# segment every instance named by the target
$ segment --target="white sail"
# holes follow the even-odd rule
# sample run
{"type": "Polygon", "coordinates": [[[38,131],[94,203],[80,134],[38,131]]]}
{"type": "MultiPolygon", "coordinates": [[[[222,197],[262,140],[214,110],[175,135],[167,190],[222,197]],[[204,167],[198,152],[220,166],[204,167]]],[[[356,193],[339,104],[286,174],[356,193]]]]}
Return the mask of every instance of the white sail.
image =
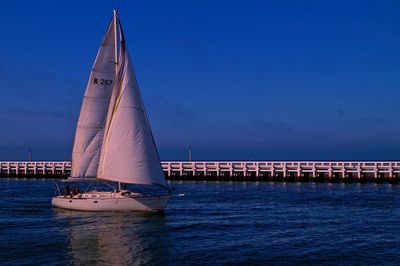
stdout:
{"type": "Polygon", "coordinates": [[[72,164],[71,177],[96,177],[98,168],[104,133],[104,129],[115,76],[115,61],[114,57],[115,43],[115,31],[113,25],[113,20],[109,25],[100,47],[89,78],[83,101],[75,135],[72,157],[72,164]]]}
{"type": "Polygon", "coordinates": [[[110,104],[98,173],[98,178],[119,182],[150,185],[156,185],[168,188],[162,169],[158,153],[153,138],[151,130],[144,107],[131,60],[125,45],[125,41],[121,30],[121,49],[117,79],[118,81],[114,89],[110,104]]]}

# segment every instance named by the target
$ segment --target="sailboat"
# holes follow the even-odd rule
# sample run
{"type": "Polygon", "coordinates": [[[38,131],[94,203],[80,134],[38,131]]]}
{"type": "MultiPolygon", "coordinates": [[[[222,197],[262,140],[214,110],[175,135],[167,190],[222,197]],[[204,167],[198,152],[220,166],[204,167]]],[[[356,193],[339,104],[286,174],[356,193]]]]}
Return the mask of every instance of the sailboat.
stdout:
{"type": "Polygon", "coordinates": [[[70,190],[67,185],[65,194],[60,193],[52,199],[52,204],[57,207],[68,209],[90,211],[163,211],[171,197],[171,193],[162,169],[159,156],[146,113],[131,59],[128,52],[120,20],[116,10],[114,10],[112,19],[109,24],[97,54],[89,79],[85,93],[76,130],[72,155],[72,166],[71,175],[67,181],[78,182],[91,180],[112,181],[116,186],[110,191],[91,190],[83,193],[78,190],[70,190]],[[128,184],[155,186],[161,188],[161,195],[150,195],[137,192],[126,189],[128,184]]]}

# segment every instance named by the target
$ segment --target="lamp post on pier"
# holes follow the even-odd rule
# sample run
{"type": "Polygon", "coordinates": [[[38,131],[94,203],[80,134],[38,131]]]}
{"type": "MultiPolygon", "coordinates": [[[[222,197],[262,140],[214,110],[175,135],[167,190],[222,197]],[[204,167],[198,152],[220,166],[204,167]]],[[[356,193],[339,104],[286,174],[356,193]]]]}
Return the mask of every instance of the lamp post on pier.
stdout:
{"type": "Polygon", "coordinates": [[[189,157],[189,161],[192,161],[192,148],[190,144],[188,145],[189,157]]]}
{"type": "Polygon", "coordinates": [[[32,161],[32,152],[30,147],[28,146],[27,145],[28,157],[28,161],[32,161]]]}

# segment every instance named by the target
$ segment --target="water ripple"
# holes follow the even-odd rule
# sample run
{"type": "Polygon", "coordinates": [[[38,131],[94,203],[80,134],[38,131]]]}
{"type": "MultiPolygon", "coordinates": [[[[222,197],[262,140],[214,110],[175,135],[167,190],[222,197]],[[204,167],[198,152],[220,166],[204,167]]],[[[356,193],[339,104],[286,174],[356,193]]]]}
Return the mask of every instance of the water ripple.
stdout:
{"type": "Polygon", "coordinates": [[[255,183],[213,182],[171,182],[176,193],[187,193],[186,198],[173,198],[164,214],[143,213],[93,212],[78,212],[52,208],[50,200],[54,192],[54,181],[8,179],[0,181],[0,252],[1,264],[10,265],[38,264],[53,265],[141,265],[146,264],[159,265],[226,264],[231,265],[254,264],[319,264],[334,265],[363,264],[396,265],[400,254],[400,201],[399,186],[368,184],[309,184],[260,182],[255,183]]]}

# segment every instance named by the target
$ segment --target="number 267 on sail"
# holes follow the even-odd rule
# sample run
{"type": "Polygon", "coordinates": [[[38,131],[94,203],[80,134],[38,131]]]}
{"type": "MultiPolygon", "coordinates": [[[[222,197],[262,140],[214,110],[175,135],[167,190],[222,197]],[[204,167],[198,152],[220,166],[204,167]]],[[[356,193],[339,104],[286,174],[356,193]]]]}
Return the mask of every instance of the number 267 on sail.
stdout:
{"type": "MultiPolygon", "coordinates": [[[[107,86],[112,84],[112,80],[100,79],[100,85],[104,85],[107,86]]],[[[94,78],[93,82],[94,84],[98,84],[99,83],[99,79],[98,78],[94,78]]]]}

